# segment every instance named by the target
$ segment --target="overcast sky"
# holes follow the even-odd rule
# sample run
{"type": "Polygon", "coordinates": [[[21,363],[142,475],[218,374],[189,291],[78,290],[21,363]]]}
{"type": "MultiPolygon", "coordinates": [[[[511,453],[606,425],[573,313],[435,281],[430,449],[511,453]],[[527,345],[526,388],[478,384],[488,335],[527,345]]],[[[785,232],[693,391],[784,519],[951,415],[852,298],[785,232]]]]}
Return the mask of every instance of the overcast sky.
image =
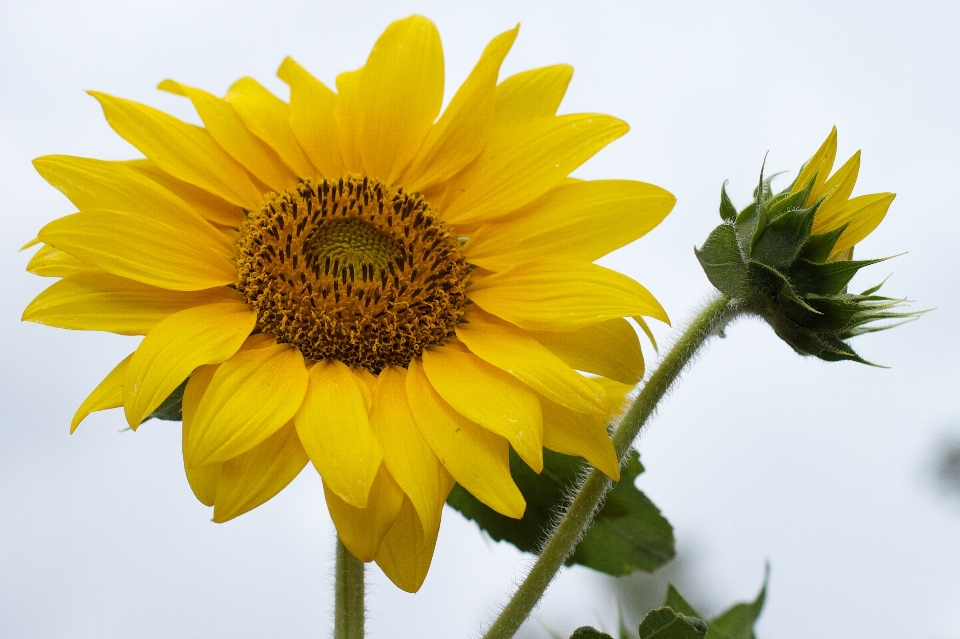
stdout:
{"type": "MultiPolygon", "coordinates": [[[[939,442],[960,430],[960,296],[957,265],[960,84],[960,3],[880,2],[483,2],[206,2],[150,0],[85,3],[0,1],[0,273],[2,416],[0,423],[0,638],[321,637],[331,628],[333,538],[317,474],[305,471],[278,499],[230,523],[217,526],[191,493],[183,475],[178,425],[155,422],[129,433],[119,411],[94,414],[73,437],[67,433],[73,410],[109,369],[136,345],[130,338],[59,330],[18,322],[23,307],[49,282],[23,272],[29,254],[16,252],[43,224],[74,209],[32,170],[31,158],[54,153],[121,159],[138,155],[108,128],[87,88],[135,99],[196,121],[185,100],[154,90],[167,77],[221,94],[240,76],[251,75],[286,97],[275,68],[289,54],[326,82],[361,64],[389,21],[420,12],[437,22],[445,49],[448,99],[492,37],[520,22],[521,32],[501,76],[546,64],[569,62],[576,71],[561,112],[597,111],[622,117],[633,129],[577,172],[579,177],[640,179],[666,187],[679,198],[675,210],[656,231],[603,261],[646,284],[680,324],[711,290],[691,251],[717,223],[718,188],[726,178],[735,203],[747,202],[766,151],[768,168],[795,172],[835,124],[839,130],[838,162],[863,149],[858,194],[894,190],[898,195],[884,224],[857,249],[860,258],[906,254],[861,273],[854,284],[863,289],[892,274],[885,291],[937,309],[913,324],[854,342],[862,355],[891,369],[801,359],[758,322],[741,322],[710,347],[663,406],[639,444],[646,472],[637,483],[674,524],[682,561],[669,574],[706,614],[757,593],[766,560],[772,565],[767,607],[758,628],[761,639],[902,637],[960,639],[960,501],[937,490],[932,467],[939,442]]],[[[431,574],[416,596],[398,591],[375,567],[369,571],[371,637],[471,637],[522,574],[528,557],[490,540],[448,508],[431,574]]],[[[534,617],[565,632],[584,623],[613,625],[616,593],[608,578],[578,567],[563,573],[534,617]]],[[[536,619],[525,627],[525,637],[547,637],[536,619]]],[[[659,339],[669,342],[672,330],[657,326],[659,339]]]]}

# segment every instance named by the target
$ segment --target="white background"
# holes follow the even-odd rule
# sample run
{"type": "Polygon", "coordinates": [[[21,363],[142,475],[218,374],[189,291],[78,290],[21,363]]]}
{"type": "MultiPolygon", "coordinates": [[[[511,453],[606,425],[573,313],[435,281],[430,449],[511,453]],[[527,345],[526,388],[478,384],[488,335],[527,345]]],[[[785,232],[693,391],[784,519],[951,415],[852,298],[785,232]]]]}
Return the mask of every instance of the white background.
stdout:
{"type": "MultiPolygon", "coordinates": [[[[153,90],[168,77],[222,94],[235,79],[250,74],[287,97],[274,71],[288,53],[326,82],[361,64],[388,22],[417,11],[436,21],[445,45],[448,99],[493,35],[523,23],[503,74],[564,61],[577,69],[561,112],[595,111],[622,116],[634,129],[577,172],[582,177],[624,177],[654,182],[676,193],[679,205],[659,229],[604,261],[648,285],[679,324],[710,291],[691,251],[717,223],[718,189],[725,178],[736,203],[747,202],[766,151],[770,169],[795,171],[837,124],[841,162],[860,147],[864,157],[856,194],[891,190],[899,194],[884,225],[857,249],[860,257],[908,253],[871,269],[854,283],[863,289],[893,272],[886,291],[938,309],[913,324],[854,343],[864,356],[892,369],[801,359],[757,322],[741,322],[710,347],[652,422],[639,445],[647,471],[638,482],[675,525],[681,559],[667,574],[707,614],[756,594],[767,559],[772,567],[768,604],[758,628],[761,639],[901,637],[943,639],[960,637],[960,507],[935,488],[930,468],[944,434],[959,430],[958,250],[960,4],[949,2],[576,2],[402,3],[121,1],[89,3],[0,1],[0,324],[0,638],[198,637],[322,637],[330,634],[332,534],[316,474],[306,471],[279,498],[231,523],[215,526],[182,477],[178,425],[153,422],[131,434],[116,411],[93,415],[72,438],[67,429],[75,407],[113,365],[136,345],[127,337],[69,332],[18,322],[22,309],[48,282],[22,272],[29,254],[16,252],[47,221],[72,212],[70,204],[31,169],[31,158],[54,153],[121,159],[137,154],[109,130],[87,88],[140,100],[194,120],[184,100],[153,90]]],[[[473,525],[448,509],[431,573],[420,593],[408,596],[370,569],[370,635],[376,637],[472,637],[520,576],[528,557],[483,537],[473,525]]],[[[567,632],[587,622],[613,628],[615,598],[639,591],[660,593],[667,576],[614,581],[578,567],[564,573],[524,631],[526,637],[545,637],[544,624],[567,632]]],[[[669,342],[671,330],[658,326],[658,337],[669,342]]]]}

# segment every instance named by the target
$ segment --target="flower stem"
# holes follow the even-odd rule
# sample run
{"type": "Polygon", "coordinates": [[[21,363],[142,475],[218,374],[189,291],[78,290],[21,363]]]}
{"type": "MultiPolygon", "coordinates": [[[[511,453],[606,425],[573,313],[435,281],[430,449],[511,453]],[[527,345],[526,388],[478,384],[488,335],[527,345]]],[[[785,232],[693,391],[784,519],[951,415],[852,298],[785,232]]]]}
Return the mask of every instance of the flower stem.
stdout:
{"type": "Polygon", "coordinates": [[[364,603],[364,563],[353,556],[338,537],[336,549],[335,582],[335,614],[334,639],[363,639],[365,614],[364,603]]]}
{"type": "MultiPolygon", "coordinates": [[[[511,639],[530,614],[590,524],[598,506],[613,484],[602,472],[594,469],[587,475],[527,576],[486,633],[483,639],[511,639]]],[[[660,401],[700,349],[712,337],[720,334],[723,329],[741,310],[736,303],[722,295],[709,303],[693,320],[662,360],[624,416],[612,436],[614,447],[621,463],[625,460],[634,441],[660,401]]]]}

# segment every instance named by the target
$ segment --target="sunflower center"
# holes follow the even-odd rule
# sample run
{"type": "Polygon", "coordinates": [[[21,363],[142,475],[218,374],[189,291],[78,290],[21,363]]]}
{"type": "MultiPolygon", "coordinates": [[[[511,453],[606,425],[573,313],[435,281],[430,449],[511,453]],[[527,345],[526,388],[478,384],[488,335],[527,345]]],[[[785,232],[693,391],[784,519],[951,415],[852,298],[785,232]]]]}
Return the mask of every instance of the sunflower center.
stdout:
{"type": "Polygon", "coordinates": [[[430,345],[441,343],[452,334],[466,307],[465,284],[467,270],[457,237],[450,234],[421,197],[369,178],[346,177],[336,181],[307,181],[280,194],[270,193],[262,209],[249,215],[238,241],[238,289],[257,313],[259,330],[274,335],[278,341],[293,344],[310,360],[335,359],[376,373],[389,364],[405,366],[430,345]]]}

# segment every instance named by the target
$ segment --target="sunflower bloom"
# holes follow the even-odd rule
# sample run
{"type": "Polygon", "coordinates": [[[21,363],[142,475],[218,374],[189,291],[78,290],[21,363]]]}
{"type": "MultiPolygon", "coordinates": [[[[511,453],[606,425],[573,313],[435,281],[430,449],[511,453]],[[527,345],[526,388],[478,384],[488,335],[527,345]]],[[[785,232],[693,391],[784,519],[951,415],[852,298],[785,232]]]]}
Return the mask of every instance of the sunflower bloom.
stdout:
{"type": "Polygon", "coordinates": [[[221,523],[269,501],[310,462],[321,476],[329,512],[345,546],[362,561],[375,561],[400,588],[416,592],[429,570],[444,503],[454,481],[503,515],[520,518],[526,505],[509,472],[509,447],[539,473],[543,448],[582,456],[614,479],[620,475],[605,423],[644,370],[637,334],[625,318],[668,320],[664,310],[644,286],[593,261],[649,232],[672,209],[674,197],[656,186],[628,180],[580,181],[567,176],[628,128],[625,122],[599,114],[555,115],[573,70],[564,64],[520,73],[498,83],[499,68],[517,36],[517,28],[495,37],[441,115],[444,75],[440,37],[431,21],[416,15],[389,25],[362,68],[338,75],[334,92],[288,57],[277,74],[291,89],[286,103],[249,77],[235,82],[223,98],[168,79],[159,88],[190,99],[204,126],[190,125],[145,105],[95,92],[110,126],[145,157],[128,162],[52,156],[35,159],[36,169],[80,210],[43,226],[29,272],[60,278],[29,305],[23,319],[54,326],[145,336],[135,351],[115,367],[79,407],[71,429],[93,411],[121,407],[132,429],[182,393],[183,455],[188,482],[221,523]]]}
{"type": "Polygon", "coordinates": [[[752,203],[738,213],[722,187],[720,212],[724,222],[713,231],[696,254],[710,281],[726,296],[737,301],[741,311],[762,317],[799,354],[815,356],[828,361],[848,360],[866,363],[847,342],[850,338],[896,326],[873,324],[882,320],[908,321],[922,313],[896,310],[904,300],[876,295],[880,285],[855,294],[848,291],[848,284],[860,269],[883,260],[852,260],[854,246],[872,232],[883,219],[896,195],[888,192],[851,197],[859,171],[860,159],[859,151],[831,175],[836,155],[837,133],[835,126],[811,159],[803,167],[793,185],[774,196],[770,187],[773,178],[761,178],[752,203]]]}

